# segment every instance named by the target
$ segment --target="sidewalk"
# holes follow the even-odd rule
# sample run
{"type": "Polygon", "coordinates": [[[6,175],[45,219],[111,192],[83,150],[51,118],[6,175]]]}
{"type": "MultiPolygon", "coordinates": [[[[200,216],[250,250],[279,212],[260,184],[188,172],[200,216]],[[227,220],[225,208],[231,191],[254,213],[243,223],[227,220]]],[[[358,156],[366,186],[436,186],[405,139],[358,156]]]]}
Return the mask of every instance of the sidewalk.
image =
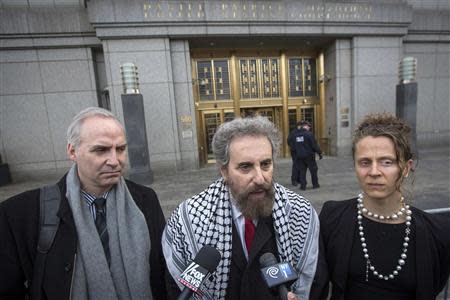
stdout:
{"type": "MultiPolygon", "coordinates": [[[[290,178],[291,172],[291,159],[287,158],[277,159],[275,163],[275,180],[281,184],[297,192],[310,200],[315,208],[319,212],[324,202],[328,200],[341,200],[355,197],[360,192],[355,176],[351,157],[335,157],[325,156],[322,161],[318,159],[320,188],[312,190],[310,184],[305,191],[300,191],[298,187],[292,186],[290,178]]],[[[412,204],[422,209],[450,207],[450,149],[441,147],[433,149],[419,149],[420,156],[415,175],[412,204]]],[[[218,178],[219,174],[214,164],[198,170],[182,171],[171,174],[154,174],[154,182],[150,185],[157,193],[164,212],[167,217],[180,202],[206,188],[214,179],[218,178]]],[[[0,187],[0,201],[21,192],[55,182],[59,179],[54,176],[39,179],[15,183],[0,187]]]]}

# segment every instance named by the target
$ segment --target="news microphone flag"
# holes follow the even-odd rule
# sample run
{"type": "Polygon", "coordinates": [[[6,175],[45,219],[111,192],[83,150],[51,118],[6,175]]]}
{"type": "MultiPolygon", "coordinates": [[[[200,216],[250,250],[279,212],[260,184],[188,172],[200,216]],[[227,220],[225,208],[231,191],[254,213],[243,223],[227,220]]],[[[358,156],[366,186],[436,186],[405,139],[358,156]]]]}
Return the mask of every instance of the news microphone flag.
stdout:
{"type": "Polygon", "coordinates": [[[200,288],[205,279],[212,273],[214,272],[220,261],[221,257],[220,252],[213,247],[206,245],[201,248],[194,259],[183,272],[178,280],[185,287],[182,292],[178,298],[179,300],[184,299],[189,299],[193,292],[197,294],[201,295],[201,291],[200,288]]]}
{"type": "Polygon", "coordinates": [[[266,283],[269,288],[277,287],[279,295],[281,299],[286,300],[289,291],[285,284],[289,284],[297,279],[297,274],[295,270],[290,263],[284,262],[278,263],[276,257],[271,253],[265,253],[259,259],[261,267],[261,272],[262,276],[266,283]]]}
{"type": "Polygon", "coordinates": [[[199,289],[204,279],[208,273],[208,271],[200,265],[193,261],[185,270],[180,276],[179,281],[182,284],[191,290],[196,293],[200,293],[199,289]]]}
{"type": "Polygon", "coordinates": [[[289,263],[283,262],[271,266],[262,268],[261,270],[264,279],[268,286],[271,288],[287,282],[294,281],[297,279],[297,275],[295,271],[289,263]]]}

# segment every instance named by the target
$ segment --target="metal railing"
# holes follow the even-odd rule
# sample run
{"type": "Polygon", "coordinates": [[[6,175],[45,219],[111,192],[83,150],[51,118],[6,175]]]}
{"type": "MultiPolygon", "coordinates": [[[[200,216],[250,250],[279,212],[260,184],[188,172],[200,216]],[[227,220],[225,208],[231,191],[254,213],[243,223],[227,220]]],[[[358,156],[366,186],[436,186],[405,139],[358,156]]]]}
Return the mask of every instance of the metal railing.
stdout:
{"type": "MultiPolygon", "coordinates": [[[[450,207],[446,207],[448,208],[444,208],[430,209],[425,210],[425,212],[432,214],[444,215],[448,215],[450,218],[450,207]]],[[[443,300],[447,300],[448,299],[449,285],[449,280],[450,282],[449,278],[445,287],[444,290],[443,300]]]]}

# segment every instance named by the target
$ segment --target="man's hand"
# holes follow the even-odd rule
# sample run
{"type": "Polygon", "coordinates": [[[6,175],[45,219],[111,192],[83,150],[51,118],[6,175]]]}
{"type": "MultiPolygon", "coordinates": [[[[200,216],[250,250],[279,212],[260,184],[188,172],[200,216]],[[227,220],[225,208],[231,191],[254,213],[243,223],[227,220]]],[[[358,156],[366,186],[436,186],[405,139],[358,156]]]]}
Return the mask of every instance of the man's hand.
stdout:
{"type": "Polygon", "coordinates": [[[320,152],[319,157],[320,161],[323,157],[323,156],[320,152]]]}
{"type": "Polygon", "coordinates": [[[287,297],[288,300],[298,300],[297,296],[293,293],[292,292],[288,292],[287,297]]]}

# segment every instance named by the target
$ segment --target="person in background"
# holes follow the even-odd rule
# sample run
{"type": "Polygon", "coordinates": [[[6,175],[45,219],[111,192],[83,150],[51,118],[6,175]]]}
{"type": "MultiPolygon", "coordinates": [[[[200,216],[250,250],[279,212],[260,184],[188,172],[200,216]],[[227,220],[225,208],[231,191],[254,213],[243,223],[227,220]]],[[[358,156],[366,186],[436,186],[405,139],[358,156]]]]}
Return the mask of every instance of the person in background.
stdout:
{"type": "Polygon", "coordinates": [[[317,152],[319,159],[323,158],[320,148],[314,136],[311,131],[311,124],[307,121],[301,121],[297,124],[299,129],[293,131],[288,138],[288,144],[292,152],[294,149],[295,164],[298,171],[298,179],[300,183],[300,190],[306,190],[306,184],[307,186],[306,175],[308,168],[311,174],[311,178],[313,189],[320,188],[317,175],[318,169],[315,156],[317,152]]]}
{"type": "Polygon", "coordinates": [[[429,214],[411,206],[412,192],[408,186],[413,176],[413,156],[409,139],[411,128],[402,120],[387,113],[367,115],[354,131],[352,151],[356,176],[362,192],[355,191],[355,198],[343,201],[330,201],[325,203],[320,214],[321,230],[321,249],[317,273],[311,299],[327,299],[328,283],[332,282],[331,299],[344,299],[348,300],[367,299],[401,300],[405,299],[428,300],[434,299],[445,286],[450,272],[450,218],[429,214]]]}
{"type": "Polygon", "coordinates": [[[123,178],[127,160],[127,143],[123,126],[111,112],[97,107],[92,107],[84,110],[75,116],[67,131],[67,154],[74,164],[56,185],[61,199],[57,215],[59,223],[52,245],[41,267],[36,266],[38,252],[37,247],[40,231],[39,220],[43,213],[40,208],[40,190],[36,189],[22,193],[4,201],[0,205],[0,299],[7,299],[113,299],[166,299],[165,276],[167,271],[161,247],[161,236],[166,223],[156,193],[150,188],[139,185],[123,178]]]}
{"type": "MultiPolygon", "coordinates": [[[[253,118],[239,118],[221,125],[213,137],[212,147],[221,176],[202,192],[181,203],[172,214],[167,223],[163,236],[163,250],[170,273],[176,280],[204,245],[216,248],[221,253],[221,259],[217,268],[211,279],[204,284],[203,299],[228,299],[232,300],[263,299],[280,299],[277,291],[268,288],[261,275],[259,259],[263,253],[272,253],[281,261],[291,263],[299,277],[291,287],[288,299],[308,299],[317,264],[319,227],[317,215],[309,201],[279,184],[273,181],[274,160],[279,150],[280,140],[279,133],[274,124],[266,118],[258,116],[253,118]]],[[[180,292],[176,285],[175,292],[180,292]]]]}

